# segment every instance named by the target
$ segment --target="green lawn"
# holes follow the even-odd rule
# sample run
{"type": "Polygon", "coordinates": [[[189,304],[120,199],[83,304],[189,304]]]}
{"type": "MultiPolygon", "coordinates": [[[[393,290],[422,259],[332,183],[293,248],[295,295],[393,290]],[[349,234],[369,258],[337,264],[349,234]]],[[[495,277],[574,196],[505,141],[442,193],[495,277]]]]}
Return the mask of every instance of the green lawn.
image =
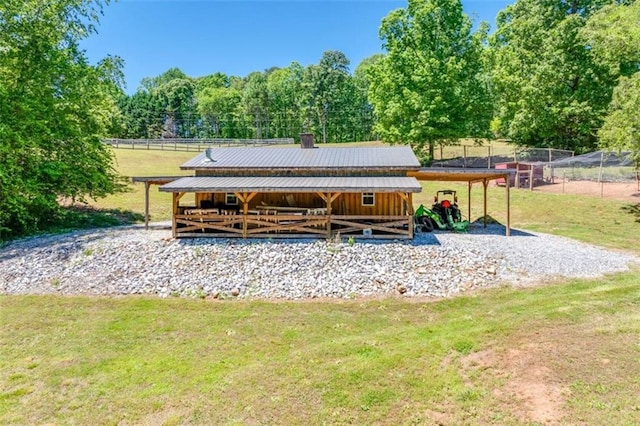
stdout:
{"type": "MultiPolygon", "coordinates": [[[[554,281],[535,288],[486,290],[445,300],[391,298],[336,301],[283,302],[134,297],[0,296],[0,424],[453,424],[610,424],[633,425],[640,420],[640,269],[595,280],[554,281]]],[[[593,198],[513,190],[512,195],[512,220],[515,227],[555,233],[612,248],[640,253],[640,206],[593,198]]],[[[118,150],[118,163],[124,175],[175,174],[177,166],[194,153],[118,150]]],[[[143,198],[140,185],[135,191],[100,203],[104,207],[140,211],[143,198]]],[[[489,215],[504,222],[505,189],[489,188],[489,215]]],[[[435,190],[452,186],[427,183],[417,201],[429,203],[435,190]]],[[[474,187],[472,220],[481,215],[482,189],[474,187]]],[[[155,219],[162,219],[162,196],[151,200],[155,219]]],[[[453,186],[461,191],[462,211],[466,212],[466,186],[453,186]]]]}

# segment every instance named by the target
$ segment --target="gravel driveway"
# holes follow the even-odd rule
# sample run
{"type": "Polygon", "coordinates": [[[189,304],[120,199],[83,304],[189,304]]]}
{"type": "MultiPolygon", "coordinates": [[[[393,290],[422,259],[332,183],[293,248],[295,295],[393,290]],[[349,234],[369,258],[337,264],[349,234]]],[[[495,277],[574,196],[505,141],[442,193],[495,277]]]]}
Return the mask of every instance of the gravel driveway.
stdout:
{"type": "Polygon", "coordinates": [[[322,240],[288,240],[172,239],[168,229],[145,230],[138,226],[87,231],[15,241],[0,248],[0,294],[79,294],[102,295],[150,294],[161,296],[228,297],[292,299],[322,297],[344,298],[391,294],[410,296],[444,297],[471,289],[492,287],[505,284],[528,285],[553,277],[597,277],[603,274],[627,270],[633,264],[640,264],[640,257],[606,250],[565,238],[544,234],[514,230],[511,237],[504,237],[504,228],[498,225],[473,229],[467,234],[444,233],[418,234],[413,241],[383,241],[329,242],[322,240]]]}

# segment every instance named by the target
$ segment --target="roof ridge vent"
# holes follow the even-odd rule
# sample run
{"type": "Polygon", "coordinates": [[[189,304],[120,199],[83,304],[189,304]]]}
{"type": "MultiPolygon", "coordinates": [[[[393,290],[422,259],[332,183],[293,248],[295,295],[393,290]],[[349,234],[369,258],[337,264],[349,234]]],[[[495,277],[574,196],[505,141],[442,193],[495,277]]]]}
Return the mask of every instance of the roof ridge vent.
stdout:
{"type": "Polygon", "coordinates": [[[213,162],[217,161],[212,157],[214,149],[212,148],[206,148],[205,151],[205,155],[208,160],[212,162],[213,162]]]}

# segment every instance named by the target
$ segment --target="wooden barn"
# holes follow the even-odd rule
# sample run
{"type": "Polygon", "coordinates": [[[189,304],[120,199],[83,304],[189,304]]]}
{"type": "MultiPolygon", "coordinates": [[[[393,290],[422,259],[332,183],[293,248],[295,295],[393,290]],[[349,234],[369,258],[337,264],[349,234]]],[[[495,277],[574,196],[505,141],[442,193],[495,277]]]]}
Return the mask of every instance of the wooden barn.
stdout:
{"type": "Polygon", "coordinates": [[[177,179],[160,187],[160,191],[173,192],[173,237],[246,237],[289,238],[330,237],[335,235],[371,238],[414,238],[412,195],[422,190],[417,178],[407,176],[408,172],[419,170],[420,165],[410,147],[317,147],[303,143],[302,147],[272,148],[211,148],[183,164],[180,169],[194,171],[194,176],[177,179]]]}

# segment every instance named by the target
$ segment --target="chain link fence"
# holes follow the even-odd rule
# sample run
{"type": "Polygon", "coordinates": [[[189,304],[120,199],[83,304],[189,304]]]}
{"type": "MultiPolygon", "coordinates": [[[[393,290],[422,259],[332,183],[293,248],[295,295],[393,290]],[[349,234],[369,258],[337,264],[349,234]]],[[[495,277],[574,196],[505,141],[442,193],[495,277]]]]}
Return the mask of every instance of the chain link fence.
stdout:
{"type": "Polygon", "coordinates": [[[573,151],[546,148],[520,148],[508,146],[496,146],[459,145],[448,147],[441,147],[435,151],[433,167],[456,168],[512,169],[517,170],[510,182],[511,186],[551,192],[581,194],[640,201],[640,179],[639,164],[635,162],[631,152],[621,152],[599,151],[576,156],[573,151]]]}
{"type": "Polygon", "coordinates": [[[431,167],[456,168],[495,168],[496,164],[507,163],[547,163],[571,157],[575,154],[573,151],[548,148],[523,148],[504,146],[497,146],[457,145],[459,146],[441,147],[434,152],[434,161],[431,167]]]}

